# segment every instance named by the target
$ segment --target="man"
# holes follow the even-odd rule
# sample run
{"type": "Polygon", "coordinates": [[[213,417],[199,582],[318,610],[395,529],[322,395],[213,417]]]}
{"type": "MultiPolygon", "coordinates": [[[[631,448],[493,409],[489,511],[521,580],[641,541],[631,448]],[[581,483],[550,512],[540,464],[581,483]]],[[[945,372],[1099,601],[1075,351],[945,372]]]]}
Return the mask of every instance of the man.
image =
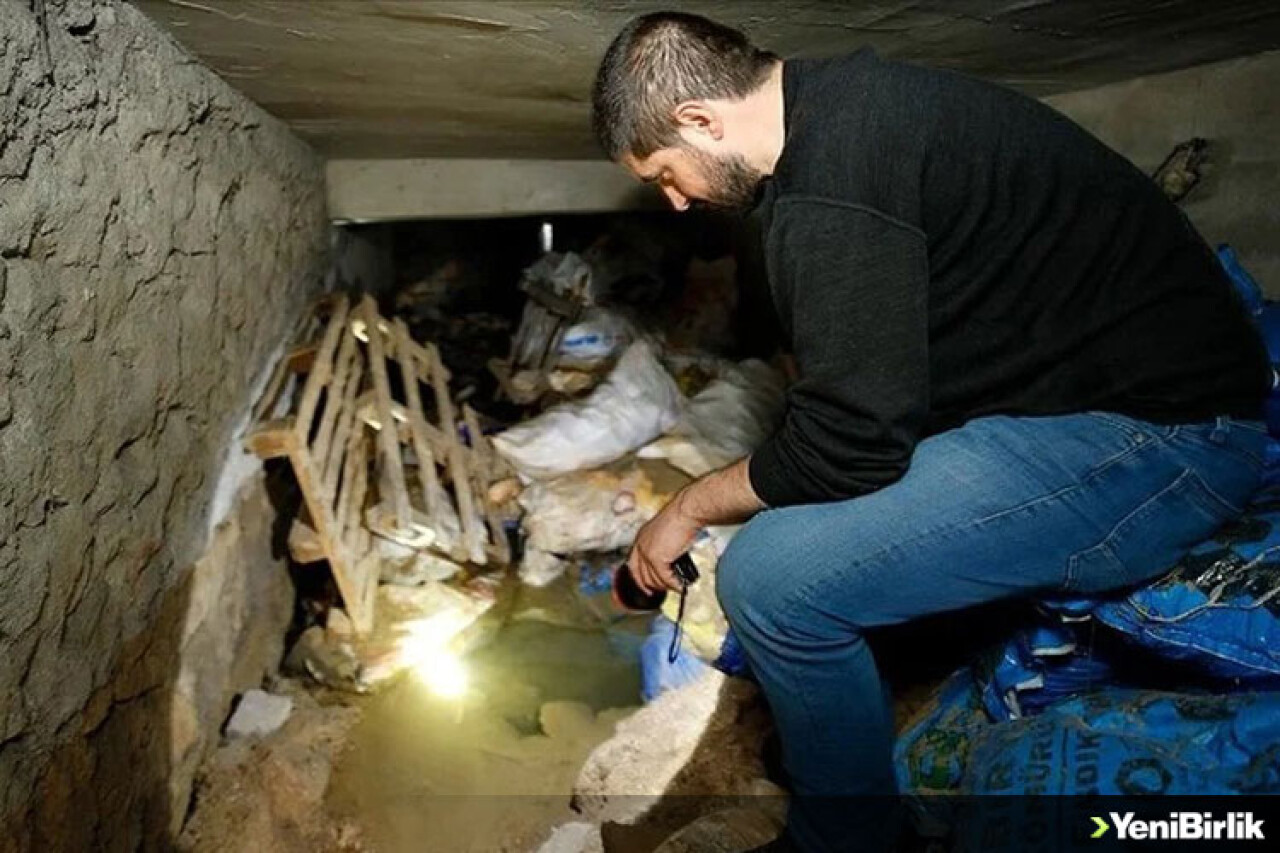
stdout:
{"type": "Polygon", "coordinates": [[[627,563],[640,586],[676,588],[670,565],[703,525],[751,520],[736,537],[717,569],[718,596],[774,713],[794,795],[785,842],[807,851],[860,846],[820,795],[892,794],[892,722],[864,635],[871,629],[1002,599],[1109,592],[1151,579],[1244,506],[1259,480],[1265,433],[1258,419],[1271,375],[1262,346],[1210,249],[1145,175],[1071,122],[1030,98],[962,76],[882,60],[868,50],[832,60],[780,60],[732,30],[696,16],[662,12],[631,21],[607,50],[594,87],[594,127],[608,154],[683,210],[695,203],[760,209],[771,293],[799,369],[781,429],[750,457],[692,483],[639,533],[627,563]]]}

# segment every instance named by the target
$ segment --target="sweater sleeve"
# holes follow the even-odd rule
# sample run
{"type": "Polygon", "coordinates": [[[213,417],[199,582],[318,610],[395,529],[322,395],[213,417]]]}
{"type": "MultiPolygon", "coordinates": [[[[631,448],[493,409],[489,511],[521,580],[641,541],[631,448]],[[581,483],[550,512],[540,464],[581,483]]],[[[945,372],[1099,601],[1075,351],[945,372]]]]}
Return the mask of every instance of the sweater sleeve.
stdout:
{"type": "Polygon", "coordinates": [[[839,500],[868,494],[899,479],[906,471],[929,409],[928,318],[928,264],[925,238],[918,229],[870,209],[822,200],[778,200],[769,237],[770,271],[779,315],[790,334],[801,378],[788,390],[784,423],[749,459],[749,477],[758,496],[770,507],[839,500]]]}

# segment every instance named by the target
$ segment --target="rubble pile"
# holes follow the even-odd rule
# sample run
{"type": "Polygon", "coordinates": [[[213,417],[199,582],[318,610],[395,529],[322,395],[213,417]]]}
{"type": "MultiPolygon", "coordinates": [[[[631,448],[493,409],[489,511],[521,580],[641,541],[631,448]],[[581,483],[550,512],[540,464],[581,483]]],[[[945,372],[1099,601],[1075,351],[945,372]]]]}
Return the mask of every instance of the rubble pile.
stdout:
{"type": "MultiPolygon", "coordinates": [[[[287,537],[291,555],[298,564],[328,563],[334,600],[308,603],[311,617],[288,659],[294,671],[343,690],[369,691],[422,658],[424,646],[459,649],[469,628],[494,606],[507,582],[541,588],[567,573],[604,627],[621,612],[601,605],[600,565],[618,565],[637,533],[690,479],[745,455],[776,426],[782,407],[783,376],[763,361],[734,362],[690,346],[699,333],[723,351],[730,344],[734,264],[731,259],[688,264],[682,294],[661,304],[665,285],[662,247],[612,238],[599,240],[583,253],[545,251],[520,277],[525,304],[505,357],[486,358],[496,393],[487,401],[472,378],[459,390],[451,378],[475,375],[477,352],[468,350],[468,363],[444,365],[448,345],[470,335],[489,341],[508,322],[494,313],[445,317],[452,277],[419,281],[395,295],[393,316],[384,316],[372,298],[328,297],[303,319],[255,407],[245,445],[262,458],[287,458],[304,499],[287,537]],[[409,329],[431,331],[439,340],[415,339],[409,329]]],[[[706,580],[688,601],[690,647],[709,661],[726,629],[714,597],[714,564],[734,531],[725,528],[700,538],[692,556],[706,580]]]]}

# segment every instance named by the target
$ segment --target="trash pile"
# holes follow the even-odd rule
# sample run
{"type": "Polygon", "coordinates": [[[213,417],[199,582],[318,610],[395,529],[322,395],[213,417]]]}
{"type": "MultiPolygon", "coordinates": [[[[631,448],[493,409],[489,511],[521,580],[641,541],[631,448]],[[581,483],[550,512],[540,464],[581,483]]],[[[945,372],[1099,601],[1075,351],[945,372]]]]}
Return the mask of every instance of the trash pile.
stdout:
{"type": "MultiPolygon", "coordinates": [[[[502,496],[517,508],[523,545],[517,571],[523,584],[542,586],[569,572],[583,599],[606,621],[618,612],[600,601],[608,596],[612,568],[620,564],[640,528],[692,479],[746,456],[778,426],[783,406],[784,378],[778,370],[756,359],[738,363],[670,341],[664,316],[649,324],[641,313],[601,305],[592,265],[578,255],[549,253],[526,271],[522,289],[530,295],[508,359],[490,363],[505,395],[537,412],[491,437],[492,449],[517,474],[502,496]]],[[[666,660],[667,646],[657,655],[658,642],[670,635],[677,600],[672,596],[654,621],[652,633],[642,652],[646,701],[703,673],[718,656],[728,628],[714,595],[714,569],[735,529],[717,528],[703,532],[690,553],[704,581],[689,588],[683,625],[688,642],[677,660],[666,660]]],[[[706,300],[707,313],[724,313],[722,300],[706,300]]],[[[720,274],[732,276],[733,264],[719,264],[720,274]]],[[[699,328],[713,322],[688,319],[699,328]]],[[[697,269],[714,266],[695,260],[697,269]]]]}
{"type": "MultiPolygon", "coordinates": [[[[395,295],[393,316],[383,316],[372,298],[327,297],[303,319],[255,407],[244,445],[263,459],[286,458],[304,499],[287,537],[292,558],[301,565],[327,562],[335,589],[331,601],[307,601],[311,618],[286,661],[290,669],[335,688],[367,691],[441,650],[461,650],[486,613],[500,621],[512,586],[543,587],[566,575],[584,608],[606,629],[627,615],[609,601],[609,578],[643,525],[692,479],[746,455],[775,428],[781,416],[784,381],[780,372],[762,361],[735,362],[714,353],[730,346],[733,260],[690,262],[679,304],[664,298],[663,251],[631,236],[626,245],[603,237],[583,253],[546,251],[522,273],[518,288],[526,298],[505,357],[480,356],[489,382],[477,380],[477,348],[463,346],[470,331],[487,342],[509,322],[496,313],[448,317],[441,311],[451,281],[423,280],[395,295]],[[700,335],[712,343],[702,350],[691,343],[700,335]]],[[[727,627],[714,596],[714,567],[734,530],[708,530],[691,554],[706,581],[694,587],[686,604],[684,657],[676,662],[643,652],[647,698],[703,672],[719,653],[727,627]]],[[[655,616],[654,638],[671,633],[667,616],[655,616]]]]}

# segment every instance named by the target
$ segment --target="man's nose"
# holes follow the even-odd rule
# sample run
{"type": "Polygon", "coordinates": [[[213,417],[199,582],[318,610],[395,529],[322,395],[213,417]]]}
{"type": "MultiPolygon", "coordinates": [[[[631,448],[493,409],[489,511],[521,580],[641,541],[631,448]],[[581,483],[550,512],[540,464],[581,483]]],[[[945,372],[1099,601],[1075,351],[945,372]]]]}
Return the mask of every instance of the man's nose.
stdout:
{"type": "Polygon", "coordinates": [[[689,206],[689,199],[685,196],[677,189],[671,186],[665,186],[661,188],[670,203],[676,211],[681,211],[686,210],[689,206]]]}

